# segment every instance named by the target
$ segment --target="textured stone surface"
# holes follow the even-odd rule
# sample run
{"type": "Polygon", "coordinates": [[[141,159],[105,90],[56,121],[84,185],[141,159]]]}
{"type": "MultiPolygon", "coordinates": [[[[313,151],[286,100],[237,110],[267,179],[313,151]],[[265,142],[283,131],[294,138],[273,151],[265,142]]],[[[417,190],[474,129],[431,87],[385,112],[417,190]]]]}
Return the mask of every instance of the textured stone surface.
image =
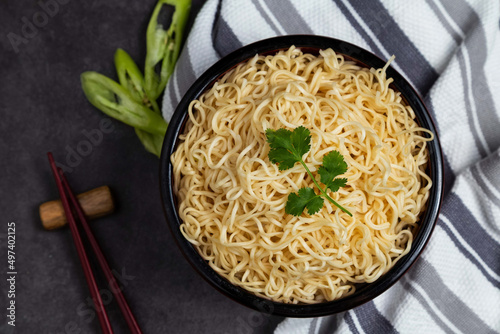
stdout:
{"type": "MultiPolygon", "coordinates": [[[[17,316],[15,329],[5,324],[6,280],[0,279],[0,317],[0,333],[99,333],[99,325],[87,303],[89,293],[68,228],[51,232],[43,231],[37,210],[39,203],[59,197],[47,163],[46,152],[52,151],[56,159],[66,165],[69,151],[78,149],[86,139],[84,132],[99,129],[104,115],[87,102],[80,88],[79,74],[86,70],[95,70],[114,77],[113,55],[116,48],[125,48],[140,65],[144,62],[146,25],[155,1],[126,1],[122,0],[86,1],[59,0],[59,8],[52,7],[53,17],[41,15],[42,9],[37,1],[18,0],[0,2],[0,246],[0,276],[4,277],[6,270],[6,242],[7,222],[16,221],[17,243],[16,251],[18,276],[16,296],[17,316]],[[25,38],[15,53],[8,37],[9,32],[25,38]],[[35,15],[36,31],[25,27],[27,21],[32,23],[35,15]]],[[[144,150],[131,128],[113,120],[112,132],[103,134],[102,142],[92,146],[92,150],[67,174],[75,190],[80,192],[105,184],[109,185],[114,193],[118,208],[117,213],[90,223],[111,266],[126,276],[125,294],[145,333],[234,333],[271,332],[280,318],[263,316],[231,301],[213,289],[196,274],[183,258],[170,236],[161,207],[158,183],[158,159],[144,150]]],[[[117,305],[112,301],[107,309],[117,333],[127,333],[117,305]]],[[[197,0],[193,6],[196,13],[203,1],[197,0]]],[[[102,277],[98,276],[101,287],[105,287],[102,277]]],[[[56,0],[41,0],[45,5],[56,0]]],[[[109,294],[104,293],[105,302],[109,294]]]]}

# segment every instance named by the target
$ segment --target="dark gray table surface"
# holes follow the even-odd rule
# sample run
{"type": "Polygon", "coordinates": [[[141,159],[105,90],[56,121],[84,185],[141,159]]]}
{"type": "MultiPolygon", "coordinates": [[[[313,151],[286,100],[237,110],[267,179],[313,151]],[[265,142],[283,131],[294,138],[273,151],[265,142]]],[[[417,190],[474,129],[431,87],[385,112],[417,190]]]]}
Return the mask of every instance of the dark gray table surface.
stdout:
{"type": "MultiPolygon", "coordinates": [[[[156,0],[136,1],[115,0],[101,1],[37,0],[0,1],[0,172],[0,317],[0,333],[96,333],[100,331],[97,318],[88,303],[90,296],[68,227],[50,232],[43,230],[38,215],[38,204],[59,197],[49,167],[45,152],[52,151],[57,161],[68,164],[68,152],[75,150],[87,139],[84,133],[99,129],[101,120],[107,117],[87,102],[80,87],[79,74],[86,70],[95,70],[114,78],[113,54],[118,47],[125,48],[140,65],[145,59],[145,29],[156,0]],[[7,292],[7,222],[16,222],[16,327],[6,325],[7,292]],[[44,15],[42,7],[52,3],[46,9],[53,15],[44,15]]],[[[132,309],[145,333],[270,333],[282,318],[263,315],[231,301],[208,285],[185,261],[171,237],[162,211],[158,182],[159,164],[157,158],[143,149],[132,128],[113,120],[112,132],[103,134],[102,142],[92,145],[90,154],[69,162],[74,166],[68,175],[75,191],[81,192],[105,184],[111,187],[118,205],[116,214],[91,222],[92,228],[112,268],[119,272],[125,285],[124,292],[132,309]]],[[[116,303],[112,300],[107,308],[116,333],[128,333],[116,303]]],[[[193,1],[191,23],[204,0],[193,1]]],[[[109,291],[103,291],[105,302],[109,302],[109,291]]],[[[102,276],[98,276],[101,288],[106,288],[102,276]]]]}

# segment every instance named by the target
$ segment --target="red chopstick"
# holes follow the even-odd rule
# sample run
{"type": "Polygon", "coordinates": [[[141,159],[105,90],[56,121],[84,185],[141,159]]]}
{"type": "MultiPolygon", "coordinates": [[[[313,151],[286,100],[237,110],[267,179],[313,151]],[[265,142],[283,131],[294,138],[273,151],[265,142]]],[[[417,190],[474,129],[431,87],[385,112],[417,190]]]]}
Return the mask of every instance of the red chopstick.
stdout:
{"type": "Polygon", "coordinates": [[[62,204],[69,224],[72,235],[78,254],[85,276],[88,285],[95,305],[102,330],[106,334],[111,334],[113,331],[106,312],[91,268],[74,218],[59,175],[58,169],[55,164],[52,154],[49,151],[48,156],[50,164],[60,195],[62,204]]]}
{"type": "Polygon", "coordinates": [[[75,210],[87,236],[94,252],[98,260],[99,264],[105,275],[111,290],[116,299],[118,304],[132,334],[142,334],[141,330],[119,286],[115,277],[112,273],[103,253],[88,224],[82,209],[74,194],[71,189],[69,184],[62,170],[59,167],[59,172],[63,185],[69,196],[71,202],[75,210]]]}

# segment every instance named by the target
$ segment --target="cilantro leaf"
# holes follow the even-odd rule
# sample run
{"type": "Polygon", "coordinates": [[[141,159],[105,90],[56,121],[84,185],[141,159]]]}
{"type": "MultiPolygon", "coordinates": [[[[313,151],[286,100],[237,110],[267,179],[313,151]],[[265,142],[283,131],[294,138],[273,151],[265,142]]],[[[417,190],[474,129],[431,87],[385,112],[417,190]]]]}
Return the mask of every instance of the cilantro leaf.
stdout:
{"type": "Polygon", "coordinates": [[[291,168],[298,162],[302,161],[302,156],[310,150],[310,146],[311,136],[310,132],[307,128],[300,126],[292,131],[282,128],[277,130],[269,129],[266,130],[266,134],[267,140],[270,146],[269,157],[270,161],[278,165],[280,171],[291,168]]]}
{"type": "Polygon", "coordinates": [[[310,151],[311,145],[310,146],[311,139],[311,135],[310,130],[303,126],[299,126],[292,132],[291,136],[291,140],[292,146],[296,149],[296,153],[301,160],[302,156],[310,151]]]}
{"type": "Polygon", "coordinates": [[[347,179],[344,178],[340,179],[334,179],[339,175],[344,174],[347,170],[348,166],[343,157],[338,151],[331,151],[325,157],[324,156],[322,166],[317,170],[321,177],[321,182],[326,185],[326,189],[330,188],[332,192],[336,192],[340,187],[344,187],[346,185],[347,179]]]}
{"type": "Polygon", "coordinates": [[[321,177],[321,182],[327,186],[323,189],[319,184],[302,158],[311,148],[311,131],[301,125],[292,131],[283,128],[278,130],[268,129],[266,131],[267,142],[270,144],[270,150],[268,156],[271,162],[278,165],[279,170],[282,171],[293,167],[297,162],[301,163],[304,168],[311,179],[320,192],[318,196],[312,188],[301,188],[298,193],[291,193],[288,197],[285,208],[285,212],[296,216],[300,216],[306,207],[310,215],[317,213],[323,205],[325,197],[330,202],[352,217],[352,214],[329,196],[326,191],[329,189],[334,192],[346,185],[348,179],[344,178],[335,179],[337,176],[345,173],[348,167],[341,154],[337,151],[333,151],[327,154],[323,159],[322,166],[317,170],[321,177]]]}
{"type": "Polygon", "coordinates": [[[295,216],[300,216],[306,207],[310,216],[316,213],[322,208],[323,204],[323,199],[320,195],[316,195],[313,188],[304,187],[299,190],[298,194],[294,193],[289,194],[285,210],[286,213],[291,214],[295,216]]]}
{"type": "Polygon", "coordinates": [[[278,169],[281,171],[286,170],[292,168],[295,164],[296,163],[300,161],[301,160],[296,159],[295,156],[291,155],[289,151],[285,148],[279,147],[280,148],[271,149],[269,153],[269,157],[270,161],[276,164],[278,164],[278,169]]]}
{"type": "Polygon", "coordinates": [[[345,187],[347,182],[347,178],[336,178],[331,182],[329,183],[327,188],[331,189],[332,192],[335,192],[339,190],[339,188],[344,187],[345,187]]]}

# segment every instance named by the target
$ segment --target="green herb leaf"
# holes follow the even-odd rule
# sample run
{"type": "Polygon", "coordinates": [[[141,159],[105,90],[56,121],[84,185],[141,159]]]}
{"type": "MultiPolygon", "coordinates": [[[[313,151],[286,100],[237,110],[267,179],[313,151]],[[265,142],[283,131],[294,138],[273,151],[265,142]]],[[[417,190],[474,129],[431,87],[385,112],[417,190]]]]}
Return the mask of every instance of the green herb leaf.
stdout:
{"type": "Polygon", "coordinates": [[[302,162],[302,156],[310,150],[310,146],[311,136],[310,131],[306,128],[301,126],[292,131],[285,129],[280,129],[276,130],[268,129],[266,131],[267,140],[270,145],[269,160],[274,163],[278,164],[279,170],[285,170],[293,167],[298,162],[302,162]]]}
{"type": "Polygon", "coordinates": [[[299,190],[298,194],[294,193],[289,194],[285,210],[286,213],[291,214],[295,216],[300,216],[306,207],[309,215],[313,215],[319,211],[323,205],[323,199],[320,195],[316,195],[313,188],[304,187],[299,190]]]}
{"type": "Polygon", "coordinates": [[[319,175],[320,173],[322,183],[325,184],[327,189],[329,188],[332,192],[338,191],[340,187],[344,187],[346,185],[347,179],[344,178],[340,179],[334,179],[339,175],[344,174],[347,170],[348,166],[343,157],[338,151],[330,151],[325,157],[324,155],[322,166],[318,170],[319,175]]]}
{"type": "Polygon", "coordinates": [[[323,190],[301,157],[311,149],[311,137],[310,130],[300,125],[292,131],[285,129],[280,129],[276,130],[270,129],[266,129],[266,135],[270,148],[268,156],[271,162],[277,164],[280,171],[292,168],[298,162],[302,165],[320,192],[319,196],[315,193],[313,188],[301,188],[297,194],[293,193],[289,195],[285,209],[286,213],[298,216],[307,208],[310,215],[317,213],[323,205],[323,198],[325,198],[330,202],[349,215],[352,216],[350,212],[335,201],[325,192],[329,189],[335,193],[341,187],[345,186],[347,182],[347,178],[342,178],[336,179],[337,176],[345,173],[348,167],[341,154],[337,151],[333,151],[327,154],[323,159],[323,165],[317,170],[321,177],[321,182],[327,186],[323,190]]]}
{"type": "Polygon", "coordinates": [[[339,178],[335,179],[329,184],[327,188],[331,189],[332,192],[334,192],[338,191],[341,187],[345,187],[347,182],[347,178],[339,178]]]}

